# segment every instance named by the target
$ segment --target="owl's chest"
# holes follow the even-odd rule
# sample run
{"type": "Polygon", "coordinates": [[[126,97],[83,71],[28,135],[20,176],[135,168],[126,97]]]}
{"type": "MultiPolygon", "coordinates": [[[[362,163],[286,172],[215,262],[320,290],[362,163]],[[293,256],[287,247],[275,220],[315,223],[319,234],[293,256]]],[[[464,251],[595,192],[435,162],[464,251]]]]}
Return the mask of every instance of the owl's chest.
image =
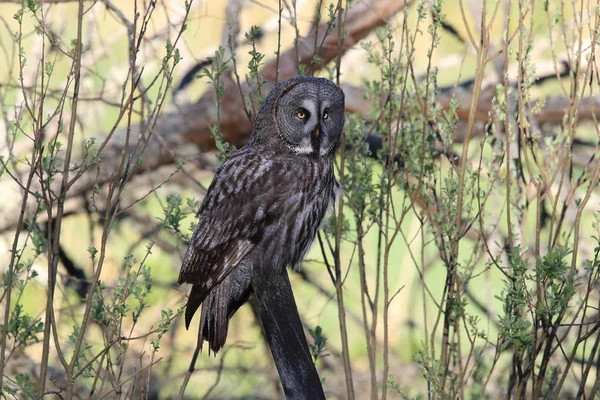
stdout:
{"type": "Polygon", "coordinates": [[[336,191],[337,181],[333,178],[324,183],[313,186],[312,191],[308,190],[303,193],[301,203],[295,213],[291,213],[287,231],[287,235],[293,245],[291,247],[289,264],[295,265],[302,261],[302,259],[310,247],[329,210],[331,209],[336,197],[336,191]]]}
{"type": "Polygon", "coordinates": [[[266,230],[262,243],[262,256],[272,259],[272,264],[281,266],[298,265],[312,244],[328,210],[334,201],[338,185],[332,170],[321,166],[312,170],[301,165],[295,165],[296,169],[288,174],[286,183],[282,182],[282,186],[286,187],[286,193],[282,197],[280,218],[266,230]]]}
{"type": "Polygon", "coordinates": [[[297,204],[291,206],[291,214],[296,214],[297,224],[305,224],[311,227],[313,226],[313,219],[319,219],[319,224],[329,208],[331,207],[338,193],[339,183],[336,179],[333,172],[333,166],[325,165],[319,165],[313,168],[305,168],[309,171],[306,174],[295,177],[297,184],[295,192],[292,196],[297,200],[297,204]]]}

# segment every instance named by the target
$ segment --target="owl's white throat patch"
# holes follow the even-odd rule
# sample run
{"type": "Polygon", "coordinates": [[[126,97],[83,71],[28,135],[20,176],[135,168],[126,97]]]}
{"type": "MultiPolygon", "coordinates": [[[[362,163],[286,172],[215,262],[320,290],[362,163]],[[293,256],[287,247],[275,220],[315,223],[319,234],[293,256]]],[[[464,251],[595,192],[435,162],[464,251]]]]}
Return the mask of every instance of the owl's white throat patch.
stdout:
{"type": "Polygon", "coordinates": [[[299,145],[294,145],[292,149],[296,154],[311,154],[315,151],[312,144],[310,138],[303,138],[299,145]]]}

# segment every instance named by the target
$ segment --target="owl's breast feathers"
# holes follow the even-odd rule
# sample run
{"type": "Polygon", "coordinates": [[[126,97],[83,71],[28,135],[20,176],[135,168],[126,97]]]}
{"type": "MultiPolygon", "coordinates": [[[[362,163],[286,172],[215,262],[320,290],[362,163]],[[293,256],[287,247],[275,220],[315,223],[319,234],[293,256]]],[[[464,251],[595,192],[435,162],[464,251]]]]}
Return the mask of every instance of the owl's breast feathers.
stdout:
{"type": "Polygon", "coordinates": [[[179,277],[179,283],[192,283],[193,287],[186,310],[186,323],[188,327],[192,316],[214,286],[220,282],[243,260],[259,253],[263,264],[270,263],[270,268],[284,268],[298,263],[308,249],[329,206],[335,196],[334,191],[337,184],[333,172],[333,160],[302,157],[289,157],[273,153],[261,152],[247,146],[234,153],[220,168],[212,182],[198,214],[199,222],[188,246],[179,277]]]}

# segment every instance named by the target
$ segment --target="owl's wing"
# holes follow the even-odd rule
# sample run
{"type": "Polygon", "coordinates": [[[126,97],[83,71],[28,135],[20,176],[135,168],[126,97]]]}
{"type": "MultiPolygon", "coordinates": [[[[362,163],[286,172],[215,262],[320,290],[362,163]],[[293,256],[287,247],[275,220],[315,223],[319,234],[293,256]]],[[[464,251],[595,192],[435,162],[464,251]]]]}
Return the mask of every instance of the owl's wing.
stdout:
{"type": "Polygon", "coordinates": [[[188,328],[194,314],[216,284],[220,282],[230,274],[230,273],[239,263],[252,249],[255,245],[251,239],[235,238],[229,243],[224,244],[212,250],[205,251],[198,247],[188,247],[179,279],[180,283],[186,282],[193,283],[192,289],[189,296],[185,314],[186,327],[188,328]]]}
{"type": "Polygon", "coordinates": [[[281,182],[286,182],[281,175],[286,173],[280,167],[258,155],[234,153],[218,172],[211,185],[198,214],[199,222],[188,246],[179,277],[179,283],[192,283],[193,287],[186,309],[186,325],[188,325],[194,313],[212,288],[226,277],[252,250],[261,240],[265,227],[278,216],[280,205],[281,182]]]}

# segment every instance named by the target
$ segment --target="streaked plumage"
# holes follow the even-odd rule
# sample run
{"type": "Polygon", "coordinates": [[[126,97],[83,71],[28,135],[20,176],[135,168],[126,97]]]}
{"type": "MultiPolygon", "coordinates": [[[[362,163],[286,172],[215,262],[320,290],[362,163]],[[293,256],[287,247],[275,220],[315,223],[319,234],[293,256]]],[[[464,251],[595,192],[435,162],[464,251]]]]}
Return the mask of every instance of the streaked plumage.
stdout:
{"type": "Polygon", "coordinates": [[[250,297],[252,271],[259,267],[264,274],[284,273],[287,266],[295,266],[300,262],[313,241],[327,210],[334,200],[338,185],[333,170],[334,154],[343,130],[344,116],[344,93],[333,83],[322,78],[298,77],[279,83],[268,95],[257,117],[251,137],[246,145],[231,155],[217,172],[198,213],[199,222],[187,249],[178,282],[192,284],[185,317],[187,328],[198,307],[202,304],[199,335],[209,342],[210,349],[216,352],[225,344],[229,319],[250,297]]]}

